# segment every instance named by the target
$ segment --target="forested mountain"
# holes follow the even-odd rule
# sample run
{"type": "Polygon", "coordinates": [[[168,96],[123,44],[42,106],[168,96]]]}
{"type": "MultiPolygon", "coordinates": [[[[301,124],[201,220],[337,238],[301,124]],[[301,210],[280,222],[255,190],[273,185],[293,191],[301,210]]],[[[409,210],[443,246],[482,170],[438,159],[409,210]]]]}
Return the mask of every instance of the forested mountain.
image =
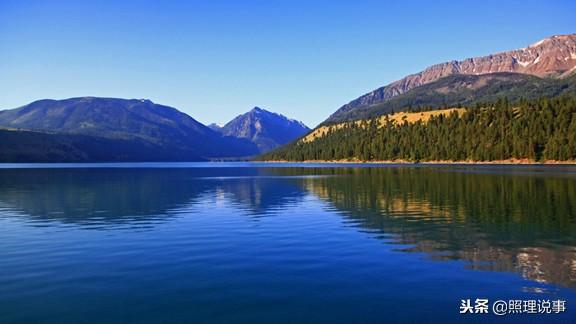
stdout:
{"type": "Polygon", "coordinates": [[[291,119],[279,114],[268,111],[259,107],[255,107],[250,111],[235,118],[218,130],[224,135],[242,139],[246,139],[256,144],[260,152],[267,152],[277,147],[292,141],[309,132],[309,128],[301,122],[291,119]]]}
{"type": "MultiPolygon", "coordinates": [[[[420,72],[411,75],[370,92],[354,100],[343,106],[327,119],[327,123],[349,120],[375,114],[367,111],[376,104],[375,110],[382,110],[378,105],[398,96],[402,95],[414,89],[452,75],[479,75],[506,72],[519,73],[544,78],[564,78],[570,76],[576,69],[576,34],[551,36],[525,48],[479,57],[466,59],[462,61],[451,61],[431,66],[420,72]],[[362,114],[357,113],[356,110],[364,110],[362,114]]],[[[417,106],[418,102],[405,99],[404,104],[417,106]]]]}
{"type": "Polygon", "coordinates": [[[517,159],[527,159],[533,161],[556,160],[576,160],[576,96],[563,96],[556,98],[545,98],[528,101],[524,99],[513,105],[506,99],[431,116],[425,120],[399,120],[386,116],[335,125],[319,136],[307,140],[303,139],[262,156],[264,160],[350,160],[367,161],[390,160],[425,161],[483,161],[517,159]]]}
{"type": "MultiPolygon", "coordinates": [[[[218,132],[214,131],[174,108],[156,104],[148,100],[83,97],[63,100],[40,100],[16,109],[0,111],[0,126],[13,129],[35,131],[27,134],[27,139],[44,134],[48,141],[57,137],[66,143],[72,143],[88,161],[93,154],[90,138],[96,143],[115,141],[118,146],[128,146],[130,142],[132,148],[126,151],[123,156],[108,156],[115,160],[169,160],[178,156],[177,160],[203,160],[212,158],[250,156],[259,152],[256,145],[247,140],[224,136],[218,132]],[[76,139],[71,138],[75,135],[84,137],[76,139]],[[136,148],[143,148],[142,153],[136,148]],[[66,135],[59,137],[53,134],[66,135]]],[[[16,145],[20,145],[25,152],[24,145],[17,142],[21,139],[13,135],[25,133],[8,133],[16,145]]]]}
{"type": "Polygon", "coordinates": [[[576,160],[576,34],[549,37],[523,49],[475,58],[438,64],[373,91],[345,105],[304,138],[260,157],[266,160],[346,160],[366,161],[389,160],[424,161],[483,161],[525,159],[533,161],[564,160],[576,160]],[[398,112],[419,112],[410,114],[398,112]]]}
{"type": "Polygon", "coordinates": [[[193,150],[170,148],[155,144],[139,139],[116,139],[76,134],[54,133],[20,130],[0,129],[0,162],[135,162],[202,161],[206,161],[205,157],[200,156],[193,150]]]}
{"type": "Polygon", "coordinates": [[[479,103],[492,102],[505,97],[512,103],[516,103],[523,99],[536,99],[541,97],[550,98],[562,95],[576,95],[576,74],[561,79],[543,78],[524,74],[512,73],[494,73],[482,75],[465,75],[459,74],[448,76],[431,83],[418,87],[387,100],[368,106],[362,106],[350,111],[345,115],[333,117],[323,124],[330,124],[350,120],[364,119],[395,112],[417,109],[436,109],[444,107],[464,106],[473,106],[479,103]]]}

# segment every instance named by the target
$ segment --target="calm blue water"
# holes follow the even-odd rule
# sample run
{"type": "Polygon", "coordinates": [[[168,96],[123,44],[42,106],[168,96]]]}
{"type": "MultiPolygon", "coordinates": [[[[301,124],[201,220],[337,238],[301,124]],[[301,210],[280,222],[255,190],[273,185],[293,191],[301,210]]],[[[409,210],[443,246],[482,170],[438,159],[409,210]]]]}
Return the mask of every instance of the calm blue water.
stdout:
{"type": "Polygon", "coordinates": [[[6,165],[0,166],[0,323],[345,323],[493,321],[512,322],[575,322],[576,316],[576,167],[445,166],[414,166],[218,163],[6,165]],[[503,316],[459,314],[460,300],[469,298],[565,300],[567,309],[563,314],[503,316]]]}

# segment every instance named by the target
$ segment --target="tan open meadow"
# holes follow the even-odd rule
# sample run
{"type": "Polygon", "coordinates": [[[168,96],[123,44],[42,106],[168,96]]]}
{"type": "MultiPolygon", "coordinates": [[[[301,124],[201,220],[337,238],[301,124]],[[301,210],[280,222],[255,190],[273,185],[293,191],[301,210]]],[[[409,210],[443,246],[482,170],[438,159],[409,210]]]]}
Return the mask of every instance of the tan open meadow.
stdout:
{"type": "MultiPolygon", "coordinates": [[[[426,123],[433,117],[441,115],[447,116],[455,112],[461,115],[465,112],[465,108],[449,108],[445,109],[421,112],[401,112],[384,115],[379,118],[379,127],[385,126],[388,119],[395,124],[401,124],[405,122],[411,123],[415,123],[420,121],[426,123]]],[[[342,123],[319,127],[300,140],[303,142],[311,142],[326,135],[330,131],[331,131],[340,129],[351,122],[345,122],[347,123],[342,123]]],[[[364,120],[359,120],[354,122],[355,124],[360,126],[364,120]]]]}

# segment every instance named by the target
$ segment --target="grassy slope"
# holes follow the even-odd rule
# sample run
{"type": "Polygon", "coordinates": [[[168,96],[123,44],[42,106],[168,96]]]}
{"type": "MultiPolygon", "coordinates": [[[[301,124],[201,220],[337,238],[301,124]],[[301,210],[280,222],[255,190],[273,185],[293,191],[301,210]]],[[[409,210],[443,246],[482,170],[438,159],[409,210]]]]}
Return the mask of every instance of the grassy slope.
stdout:
{"type": "MultiPolygon", "coordinates": [[[[413,123],[420,121],[427,122],[432,117],[443,115],[448,115],[454,112],[461,114],[465,111],[465,108],[448,108],[433,111],[413,112],[400,112],[382,116],[379,119],[380,126],[384,126],[387,120],[391,121],[395,124],[399,124],[404,122],[413,123]]],[[[326,125],[318,127],[300,140],[304,142],[311,142],[325,136],[328,132],[343,128],[347,123],[339,123],[337,124],[326,125]]],[[[364,120],[359,120],[355,122],[357,125],[361,125],[364,120]]]]}

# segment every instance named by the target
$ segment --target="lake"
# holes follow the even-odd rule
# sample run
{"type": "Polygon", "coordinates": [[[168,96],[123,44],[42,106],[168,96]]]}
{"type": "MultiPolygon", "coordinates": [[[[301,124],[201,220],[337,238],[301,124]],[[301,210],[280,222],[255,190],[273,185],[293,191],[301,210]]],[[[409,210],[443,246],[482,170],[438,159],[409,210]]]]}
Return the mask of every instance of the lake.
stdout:
{"type": "Polygon", "coordinates": [[[576,166],[456,166],[227,163],[142,163],[138,164],[8,164],[0,167],[0,323],[347,323],[492,321],[513,322],[571,322],[576,315],[576,166]],[[566,311],[547,314],[459,314],[462,300],[512,300],[565,301],[566,311]]]}

